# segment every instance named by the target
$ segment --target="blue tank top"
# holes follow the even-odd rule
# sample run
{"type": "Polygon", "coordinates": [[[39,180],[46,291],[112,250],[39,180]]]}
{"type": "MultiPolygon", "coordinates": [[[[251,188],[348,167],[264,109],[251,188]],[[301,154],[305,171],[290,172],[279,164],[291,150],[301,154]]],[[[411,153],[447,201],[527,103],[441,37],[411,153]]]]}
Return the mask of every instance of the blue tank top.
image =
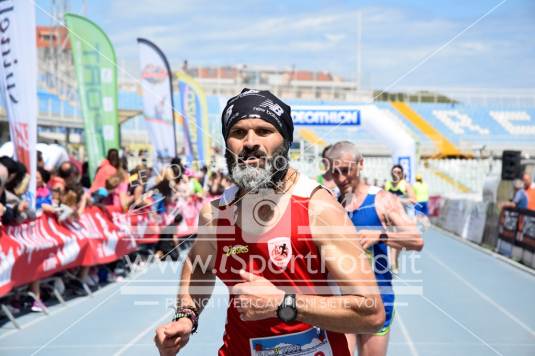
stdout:
{"type": "MultiPolygon", "coordinates": [[[[383,242],[379,242],[369,248],[369,254],[371,255],[373,268],[383,301],[383,303],[393,303],[394,299],[394,295],[392,287],[392,275],[390,270],[387,245],[383,242]]],[[[370,186],[366,197],[362,204],[356,210],[349,212],[349,216],[357,229],[375,230],[382,230],[382,224],[375,207],[375,202],[376,194],[381,190],[377,187],[370,186]]]]}

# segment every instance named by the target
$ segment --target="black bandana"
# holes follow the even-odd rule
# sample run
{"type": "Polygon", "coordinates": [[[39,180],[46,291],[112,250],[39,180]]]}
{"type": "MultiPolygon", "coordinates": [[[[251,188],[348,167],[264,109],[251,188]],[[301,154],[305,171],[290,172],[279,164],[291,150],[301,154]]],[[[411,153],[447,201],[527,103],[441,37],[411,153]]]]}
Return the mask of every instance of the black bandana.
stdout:
{"type": "Polygon", "coordinates": [[[244,88],[240,94],[232,98],[228,101],[222,114],[222,131],[225,141],[228,136],[231,127],[241,119],[250,118],[260,118],[272,124],[290,144],[293,140],[293,122],[291,116],[291,108],[270,92],[269,91],[244,88]]]}

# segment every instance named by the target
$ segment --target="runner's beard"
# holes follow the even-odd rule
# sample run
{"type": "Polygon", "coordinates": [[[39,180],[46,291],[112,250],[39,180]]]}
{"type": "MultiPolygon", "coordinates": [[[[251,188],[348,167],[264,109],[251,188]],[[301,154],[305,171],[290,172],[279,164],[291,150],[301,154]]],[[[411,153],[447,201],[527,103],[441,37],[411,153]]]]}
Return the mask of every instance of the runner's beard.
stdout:
{"type": "Polygon", "coordinates": [[[280,187],[288,169],[289,165],[288,150],[289,152],[289,144],[285,142],[275,150],[271,157],[268,157],[266,153],[261,150],[244,150],[237,156],[232,153],[227,149],[225,155],[228,170],[232,180],[236,184],[242,189],[248,192],[257,192],[262,189],[276,189],[280,187]],[[250,157],[254,157],[264,161],[264,166],[256,165],[239,164],[239,161],[245,160],[250,157]]]}

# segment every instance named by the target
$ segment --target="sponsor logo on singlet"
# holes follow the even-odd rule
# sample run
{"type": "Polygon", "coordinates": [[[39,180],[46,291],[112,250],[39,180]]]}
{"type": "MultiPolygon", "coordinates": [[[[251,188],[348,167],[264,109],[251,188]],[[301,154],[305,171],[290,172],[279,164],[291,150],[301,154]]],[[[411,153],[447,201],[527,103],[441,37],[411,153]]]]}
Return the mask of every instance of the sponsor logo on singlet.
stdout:
{"type": "Polygon", "coordinates": [[[224,246],[223,249],[223,254],[225,254],[227,256],[241,254],[250,252],[247,245],[236,245],[234,246],[224,246]]]}
{"type": "Polygon", "coordinates": [[[268,241],[268,249],[270,261],[276,266],[283,268],[286,267],[292,256],[292,252],[291,239],[288,237],[278,237],[272,239],[268,241]]]}

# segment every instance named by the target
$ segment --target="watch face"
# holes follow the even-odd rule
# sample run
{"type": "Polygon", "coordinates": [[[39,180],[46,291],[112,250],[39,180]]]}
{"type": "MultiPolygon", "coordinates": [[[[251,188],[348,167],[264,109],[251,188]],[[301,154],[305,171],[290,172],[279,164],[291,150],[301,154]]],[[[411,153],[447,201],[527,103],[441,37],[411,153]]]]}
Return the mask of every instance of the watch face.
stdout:
{"type": "Polygon", "coordinates": [[[280,319],[286,322],[295,320],[296,316],[296,311],[294,308],[287,306],[286,307],[282,307],[279,311],[278,315],[280,319]]]}

